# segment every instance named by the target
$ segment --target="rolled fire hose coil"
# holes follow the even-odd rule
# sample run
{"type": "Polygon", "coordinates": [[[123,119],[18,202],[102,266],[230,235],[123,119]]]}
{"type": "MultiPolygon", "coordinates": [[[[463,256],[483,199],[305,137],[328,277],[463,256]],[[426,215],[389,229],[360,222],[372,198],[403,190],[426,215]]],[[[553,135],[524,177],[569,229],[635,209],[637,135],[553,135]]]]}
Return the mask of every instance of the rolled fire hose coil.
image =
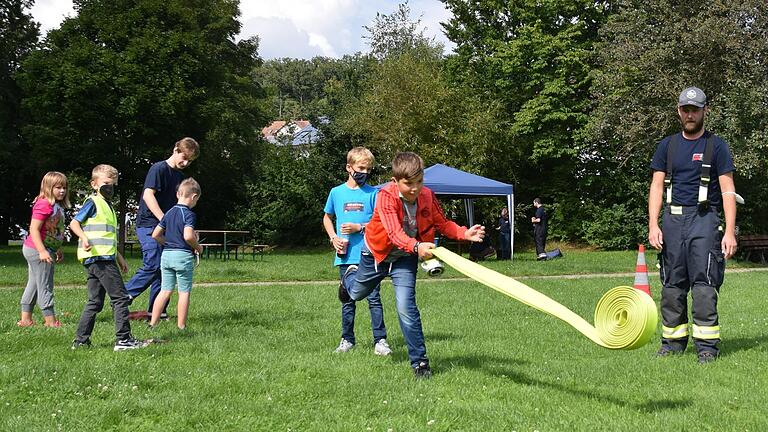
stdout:
{"type": "Polygon", "coordinates": [[[645,293],[631,287],[621,286],[611,289],[602,296],[597,305],[595,312],[595,326],[556,301],[510,277],[496,272],[464,258],[442,247],[431,250],[434,255],[458,271],[475,280],[520,302],[553,316],[566,322],[595,343],[606,348],[632,350],[643,346],[648,343],[656,330],[658,318],[656,306],[652,298],[645,293]]]}

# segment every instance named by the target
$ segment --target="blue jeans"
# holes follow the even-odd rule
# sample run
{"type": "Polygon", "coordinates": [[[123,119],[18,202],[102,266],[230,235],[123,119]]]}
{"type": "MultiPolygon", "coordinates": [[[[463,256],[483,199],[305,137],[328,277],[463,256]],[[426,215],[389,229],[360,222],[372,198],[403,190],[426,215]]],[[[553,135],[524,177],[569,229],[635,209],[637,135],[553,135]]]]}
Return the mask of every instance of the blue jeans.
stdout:
{"type": "Polygon", "coordinates": [[[162,251],[162,247],[150,236],[154,228],[138,227],[136,229],[137,238],[141,245],[143,263],[136,273],[126,284],[126,290],[131,298],[135,298],[150,287],[150,296],[148,306],[148,312],[151,313],[154,301],[160,291],[161,285],[161,277],[160,266],[162,251]]]}
{"type": "Polygon", "coordinates": [[[410,362],[412,367],[416,367],[421,361],[428,362],[419,310],[416,304],[415,288],[418,259],[417,255],[411,255],[397,259],[395,262],[376,264],[370,252],[364,246],[358,270],[348,273],[344,279],[344,284],[353,300],[359,300],[369,295],[387,275],[391,278],[395,292],[396,305],[399,322],[407,347],[410,362]]]}
{"type": "MultiPolygon", "coordinates": [[[[380,296],[380,285],[376,285],[367,298],[371,319],[371,323],[374,344],[387,337],[383,316],[383,309],[380,296]]],[[[342,337],[351,343],[355,344],[354,324],[356,309],[356,302],[352,301],[351,302],[342,304],[341,319],[342,317],[342,337]]],[[[349,265],[345,264],[339,266],[340,277],[342,278],[349,265]]]]}

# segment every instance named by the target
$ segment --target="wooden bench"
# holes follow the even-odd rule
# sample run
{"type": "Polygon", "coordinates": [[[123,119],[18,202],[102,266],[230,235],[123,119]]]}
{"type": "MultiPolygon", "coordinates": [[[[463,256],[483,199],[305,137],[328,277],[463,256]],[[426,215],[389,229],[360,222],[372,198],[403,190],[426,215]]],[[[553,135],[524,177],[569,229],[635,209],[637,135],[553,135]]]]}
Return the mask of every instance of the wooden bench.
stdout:
{"type": "Polygon", "coordinates": [[[127,240],[127,238],[124,242],[124,246],[126,250],[127,248],[129,252],[131,257],[133,256],[133,249],[135,245],[139,245],[140,244],[138,240],[127,240]]]}
{"type": "Polygon", "coordinates": [[[199,245],[203,247],[203,253],[200,255],[205,255],[206,258],[209,258],[212,250],[214,251],[214,255],[217,256],[224,253],[223,247],[224,247],[223,243],[199,243],[199,245]]]}
{"type": "Polygon", "coordinates": [[[259,244],[245,244],[240,246],[242,249],[243,256],[249,249],[253,260],[255,260],[256,255],[259,255],[261,261],[263,258],[264,254],[269,252],[275,248],[271,245],[259,244]]]}
{"type": "Polygon", "coordinates": [[[743,235],[738,237],[738,249],[743,259],[749,261],[753,253],[759,253],[761,263],[764,264],[768,263],[766,259],[766,251],[768,251],[768,235],[743,235]]]}

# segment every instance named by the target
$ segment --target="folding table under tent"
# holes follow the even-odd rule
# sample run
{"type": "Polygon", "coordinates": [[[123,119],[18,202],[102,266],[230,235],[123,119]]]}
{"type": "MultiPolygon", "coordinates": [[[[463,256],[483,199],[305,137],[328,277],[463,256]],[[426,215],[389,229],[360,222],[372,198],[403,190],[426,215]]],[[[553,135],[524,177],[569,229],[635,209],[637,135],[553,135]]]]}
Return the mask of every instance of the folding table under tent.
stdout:
{"type": "MultiPolygon", "coordinates": [[[[510,258],[513,258],[514,230],[514,197],[512,185],[504,183],[473,174],[441,164],[436,164],[424,169],[424,185],[428,187],[437,195],[464,200],[465,209],[469,226],[474,225],[474,198],[494,196],[503,196],[507,197],[508,216],[510,224],[510,258]]],[[[377,189],[385,185],[377,185],[377,189]]]]}

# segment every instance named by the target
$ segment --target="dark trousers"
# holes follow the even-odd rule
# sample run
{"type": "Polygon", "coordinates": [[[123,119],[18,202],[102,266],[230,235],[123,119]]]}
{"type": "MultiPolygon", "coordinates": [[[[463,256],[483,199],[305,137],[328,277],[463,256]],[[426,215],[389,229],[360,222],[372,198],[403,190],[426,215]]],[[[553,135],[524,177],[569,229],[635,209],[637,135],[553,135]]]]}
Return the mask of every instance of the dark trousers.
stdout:
{"type": "Polygon", "coordinates": [[[499,250],[497,253],[497,259],[511,259],[511,233],[502,231],[499,235],[499,250]]]}
{"type": "Polygon", "coordinates": [[[663,329],[662,344],[676,351],[684,351],[688,341],[688,317],[687,302],[688,293],[692,292],[692,315],[694,326],[693,340],[699,352],[708,351],[718,355],[719,327],[717,306],[720,287],[724,279],[725,262],[721,247],[722,236],[718,229],[720,222],[718,212],[714,209],[699,211],[695,206],[683,207],[683,214],[671,214],[670,209],[666,208],[662,218],[663,247],[660,256],[661,269],[660,274],[663,286],[661,298],[661,308],[663,329]],[[706,330],[718,328],[709,335],[706,330]],[[701,334],[697,338],[697,328],[701,334]]]}
{"type": "Polygon", "coordinates": [[[117,340],[123,340],[131,337],[128,315],[128,296],[119,270],[115,261],[97,261],[85,267],[87,271],[87,279],[88,299],[80,319],[75,340],[79,342],[84,342],[90,338],[93,330],[97,314],[103,309],[105,294],[109,295],[113,308],[116,336],[117,340]]]}
{"type": "Polygon", "coordinates": [[[545,253],[545,246],[547,235],[547,231],[546,227],[545,227],[540,224],[536,224],[534,227],[534,239],[536,248],[536,252],[537,256],[541,254],[545,253]]]}

